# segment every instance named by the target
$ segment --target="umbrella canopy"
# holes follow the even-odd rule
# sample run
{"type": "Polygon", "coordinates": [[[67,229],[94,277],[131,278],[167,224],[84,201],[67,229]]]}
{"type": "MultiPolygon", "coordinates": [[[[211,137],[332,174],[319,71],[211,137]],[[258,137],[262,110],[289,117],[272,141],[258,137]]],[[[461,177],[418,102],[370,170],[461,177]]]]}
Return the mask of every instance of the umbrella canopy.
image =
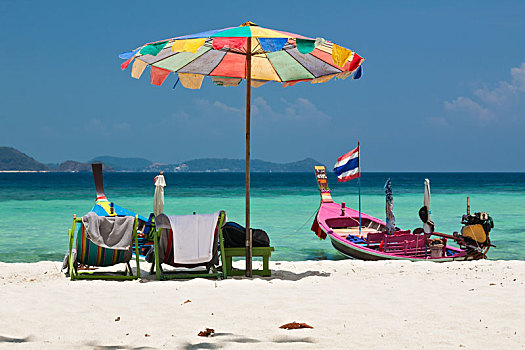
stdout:
{"type": "Polygon", "coordinates": [[[250,22],[246,22],[242,26],[210,31],[147,43],[132,51],[121,54],[120,58],[127,59],[120,67],[125,70],[133,61],[131,75],[135,78],[140,78],[146,67],[150,67],[150,82],[155,85],[162,85],[171,72],[177,73],[182,86],[192,89],[200,89],[204,76],[211,76],[214,83],[220,86],[235,86],[247,77],[247,61],[251,61],[251,85],[257,87],[270,81],[280,82],[285,86],[291,86],[301,81],[316,83],[326,82],[335,77],[344,79],[354,74],[354,79],[358,79],[362,73],[360,68],[364,59],[355,52],[320,38],[310,38],[297,34],[260,27],[250,22]]]}
{"type": "Polygon", "coordinates": [[[351,76],[358,80],[362,75],[361,63],[365,60],[354,51],[335,44],[322,38],[313,38],[278,30],[263,28],[251,22],[246,22],[240,26],[208,31],[146,43],[131,51],[123,53],[118,57],[127,60],[120,65],[124,70],[132,63],[131,76],[139,79],[146,68],[150,67],[150,84],[161,86],[171,73],[176,73],[178,78],[174,86],[179,82],[186,88],[199,89],[205,76],[211,76],[213,82],[219,86],[238,86],[243,79],[247,79],[246,90],[246,267],[246,276],[252,276],[251,258],[252,250],[250,223],[250,133],[251,87],[257,87],[272,81],[282,83],[283,87],[292,86],[299,82],[324,83],[334,78],[345,79],[351,76]]]}

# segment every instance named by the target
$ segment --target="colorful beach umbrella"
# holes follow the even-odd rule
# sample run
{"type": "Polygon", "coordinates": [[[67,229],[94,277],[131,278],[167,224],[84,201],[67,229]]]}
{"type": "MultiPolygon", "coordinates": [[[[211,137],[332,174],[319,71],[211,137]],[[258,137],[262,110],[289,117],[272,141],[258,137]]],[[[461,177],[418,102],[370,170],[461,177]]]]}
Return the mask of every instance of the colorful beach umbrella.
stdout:
{"type": "Polygon", "coordinates": [[[313,38],[278,30],[263,28],[251,22],[246,22],[240,26],[214,30],[147,43],[131,51],[123,53],[119,57],[126,60],[121,65],[122,70],[132,65],[131,76],[139,79],[148,66],[150,70],[150,82],[154,85],[162,85],[171,73],[178,75],[174,87],[180,82],[186,88],[199,89],[205,76],[209,76],[217,86],[237,86],[246,78],[246,239],[247,243],[246,266],[246,276],[252,276],[251,261],[252,257],[250,223],[250,119],[251,87],[258,87],[269,82],[280,82],[283,87],[292,86],[299,82],[323,83],[333,79],[344,79],[351,77],[358,80],[362,75],[362,64],[364,59],[354,51],[335,44],[322,38],[313,38]]]}

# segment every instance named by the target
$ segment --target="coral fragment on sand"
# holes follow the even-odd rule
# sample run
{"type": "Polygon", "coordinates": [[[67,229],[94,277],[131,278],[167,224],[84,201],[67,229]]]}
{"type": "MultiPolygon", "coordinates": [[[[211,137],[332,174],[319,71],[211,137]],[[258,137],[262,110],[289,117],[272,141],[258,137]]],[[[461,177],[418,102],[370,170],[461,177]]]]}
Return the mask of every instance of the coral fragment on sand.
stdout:
{"type": "Polygon", "coordinates": [[[208,328],[207,327],[204,331],[200,331],[198,334],[198,336],[204,337],[208,337],[212,336],[215,332],[214,329],[208,328]]]}

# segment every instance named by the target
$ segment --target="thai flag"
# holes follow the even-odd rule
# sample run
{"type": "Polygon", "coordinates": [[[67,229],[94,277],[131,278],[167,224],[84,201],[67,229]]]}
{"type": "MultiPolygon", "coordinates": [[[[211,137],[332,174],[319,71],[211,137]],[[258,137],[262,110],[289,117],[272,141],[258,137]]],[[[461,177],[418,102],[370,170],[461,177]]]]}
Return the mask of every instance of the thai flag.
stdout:
{"type": "Polygon", "coordinates": [[[338,182],[344,182],[356,178],[360,177],[359,154],[359,146],[346,154],[338,158],[336,163],[334,166],[334,172],[338,177],[338,182]]]}

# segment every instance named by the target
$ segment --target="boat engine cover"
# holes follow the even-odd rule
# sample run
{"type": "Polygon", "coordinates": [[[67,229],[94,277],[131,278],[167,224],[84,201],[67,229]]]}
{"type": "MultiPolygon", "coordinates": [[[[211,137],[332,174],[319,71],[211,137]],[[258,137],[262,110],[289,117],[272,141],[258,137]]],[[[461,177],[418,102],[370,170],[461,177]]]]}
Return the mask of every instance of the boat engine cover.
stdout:
{"type": "Polygon", "coordinates": [[[485,243],[487,239],[487,235],[485,231],[485,230],[481,224],[474,224],[476,225],[471,225],[465,226],[461,229],[461,233],[464,237],[469,238],[476,242],[481,243],[485,243]]]}

